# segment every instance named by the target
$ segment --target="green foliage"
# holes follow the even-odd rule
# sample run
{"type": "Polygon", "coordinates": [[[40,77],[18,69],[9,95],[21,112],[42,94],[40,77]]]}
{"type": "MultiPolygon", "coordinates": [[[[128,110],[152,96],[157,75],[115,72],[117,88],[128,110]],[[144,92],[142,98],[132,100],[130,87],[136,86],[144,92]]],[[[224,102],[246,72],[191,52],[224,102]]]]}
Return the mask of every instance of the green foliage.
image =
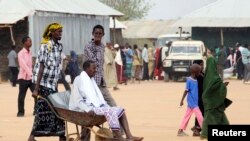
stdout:
{"type": "Polygon", "coordinates": [[[123,13],[125,15],[121,17],[118,19],[123,21],[126,20],[131,20],[140,19],[144,17],[148,14],[148,12],[152,7],[153,5],[149,3],[144,0],[100,0],[100,1],[117,10],[123,13]]]}

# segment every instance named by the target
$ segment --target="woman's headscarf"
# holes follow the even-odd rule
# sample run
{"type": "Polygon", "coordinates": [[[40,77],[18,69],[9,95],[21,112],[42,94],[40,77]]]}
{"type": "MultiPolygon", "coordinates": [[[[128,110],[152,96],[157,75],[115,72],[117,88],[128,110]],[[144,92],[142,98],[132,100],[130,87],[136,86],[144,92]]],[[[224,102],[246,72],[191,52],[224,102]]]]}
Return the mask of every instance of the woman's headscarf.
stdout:
{"type": "Polygon", "coordinates": [[[223,106],[225,98],[226,98],[227,90],[222,80],[217,72],[217,65],[215,60],[213,56],[209,57],[208,58],[206,62],[206,69],[204,78],[203,89],[202,99],[203,101],[205,110],[216,108],[223,106]]]}
{"type": "Polygon", "coordinates": [[[63,27],[61,24],[57,23],[51,23],[53,24],[49,24],[45,30],[43,34],[43,38],[41,43],[44,44],[48,43],[48,41],[49,41],[51,37],[51,33],[63,27]]]}
{"type": "Polygon", "coordinates": [[[71,59],[73,62],[77,61],[77,55],[75,51],[71,50],[70,53],[71,59]]]}

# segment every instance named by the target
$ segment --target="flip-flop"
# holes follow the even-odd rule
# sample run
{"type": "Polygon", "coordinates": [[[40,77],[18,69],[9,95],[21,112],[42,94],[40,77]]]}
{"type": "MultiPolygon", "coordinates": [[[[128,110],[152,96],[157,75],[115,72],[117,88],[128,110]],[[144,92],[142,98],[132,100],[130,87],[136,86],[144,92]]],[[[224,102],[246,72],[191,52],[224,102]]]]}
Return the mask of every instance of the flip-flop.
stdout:
{"type": "Polygon", "coordinates": [[[184,132],[180,132],[182,133],[178,133],[177,136],[187,136],[189,135],[184,132]]]}

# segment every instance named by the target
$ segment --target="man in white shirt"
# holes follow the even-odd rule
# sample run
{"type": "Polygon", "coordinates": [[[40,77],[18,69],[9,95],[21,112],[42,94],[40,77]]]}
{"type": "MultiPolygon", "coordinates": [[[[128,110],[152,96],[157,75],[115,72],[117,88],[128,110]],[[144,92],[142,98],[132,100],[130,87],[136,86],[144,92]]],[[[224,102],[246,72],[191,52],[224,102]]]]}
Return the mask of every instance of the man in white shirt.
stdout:
{"type": "Polygon", "coordinates": [[[161,54],[161,60],[163,63],[163,60],[167,57],[168,53],[169,50],[172,43],[172,41],[166,41],[165,46],[162,47],[161,54]]]}
{"type": "Polygon", "coordinates": [[[148,67],[148,60],[149,62],[148,53],[148,45],[146,44],[144,44],[144,47],[142,51],[143,66],[143,80],[148,81],[149,80],[148,67]]]}
{"type": "Polygon", "coordinates": [[[17,54],[15,50],[16,46],[12,46],[12,49],[9,53],[7,57],[8,59],[8,65],[12,75],[10,80],[13,87],[14,87],[16,86],[18,73],[19,73],[17,65],[17,54]]]}
{"type": "Polygon", "coordinates": [[[127,139],[135,141],[139,141],[143,140],[143,137],[136,137],[131,134],[126,116],[123,108],[116,106],[110,107],[104,99],[102,94],[93,76],[95,75],[96,71],[96,65],[93,61],[89,60],[90,61],[86,61],[83,65],[83,70],[80,75],[76,77],[73,83],[73,85],[72,92],[70,96],[69,109],[82,112],[86,112],[92,115],[104,115],[109,125],[115,136],[120,141],[126,140],[122,136],[120,129],[121,129],[120,124],[123,125],[123,126],[127,139]]]}

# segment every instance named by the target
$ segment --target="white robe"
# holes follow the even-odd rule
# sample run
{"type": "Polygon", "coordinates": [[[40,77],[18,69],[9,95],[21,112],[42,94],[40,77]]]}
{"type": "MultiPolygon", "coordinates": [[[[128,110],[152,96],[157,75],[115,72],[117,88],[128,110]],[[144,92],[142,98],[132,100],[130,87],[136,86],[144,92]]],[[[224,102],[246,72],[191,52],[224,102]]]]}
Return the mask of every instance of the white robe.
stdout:
{"type": "Polygon", "coordinates": [[[107,48],[106,46],[104,56],[104,77],[107,87],[114,87],[118,85],[117,75],[115,63],[115,60],[113,56],[112,50],[107,48]]]}
{"type": "Polygon", "coordinates": [[[94,79],[95,78],[90,78],[85,71],[82,71],[80,75],[76,77],[73,84],[73,88],[70,96],[69,107],[70,110],[86,112],[88,112],[94,108],[106,106],[108,106],[108,105],[104,99],[102,94],[97,85],[94,79]]]}

